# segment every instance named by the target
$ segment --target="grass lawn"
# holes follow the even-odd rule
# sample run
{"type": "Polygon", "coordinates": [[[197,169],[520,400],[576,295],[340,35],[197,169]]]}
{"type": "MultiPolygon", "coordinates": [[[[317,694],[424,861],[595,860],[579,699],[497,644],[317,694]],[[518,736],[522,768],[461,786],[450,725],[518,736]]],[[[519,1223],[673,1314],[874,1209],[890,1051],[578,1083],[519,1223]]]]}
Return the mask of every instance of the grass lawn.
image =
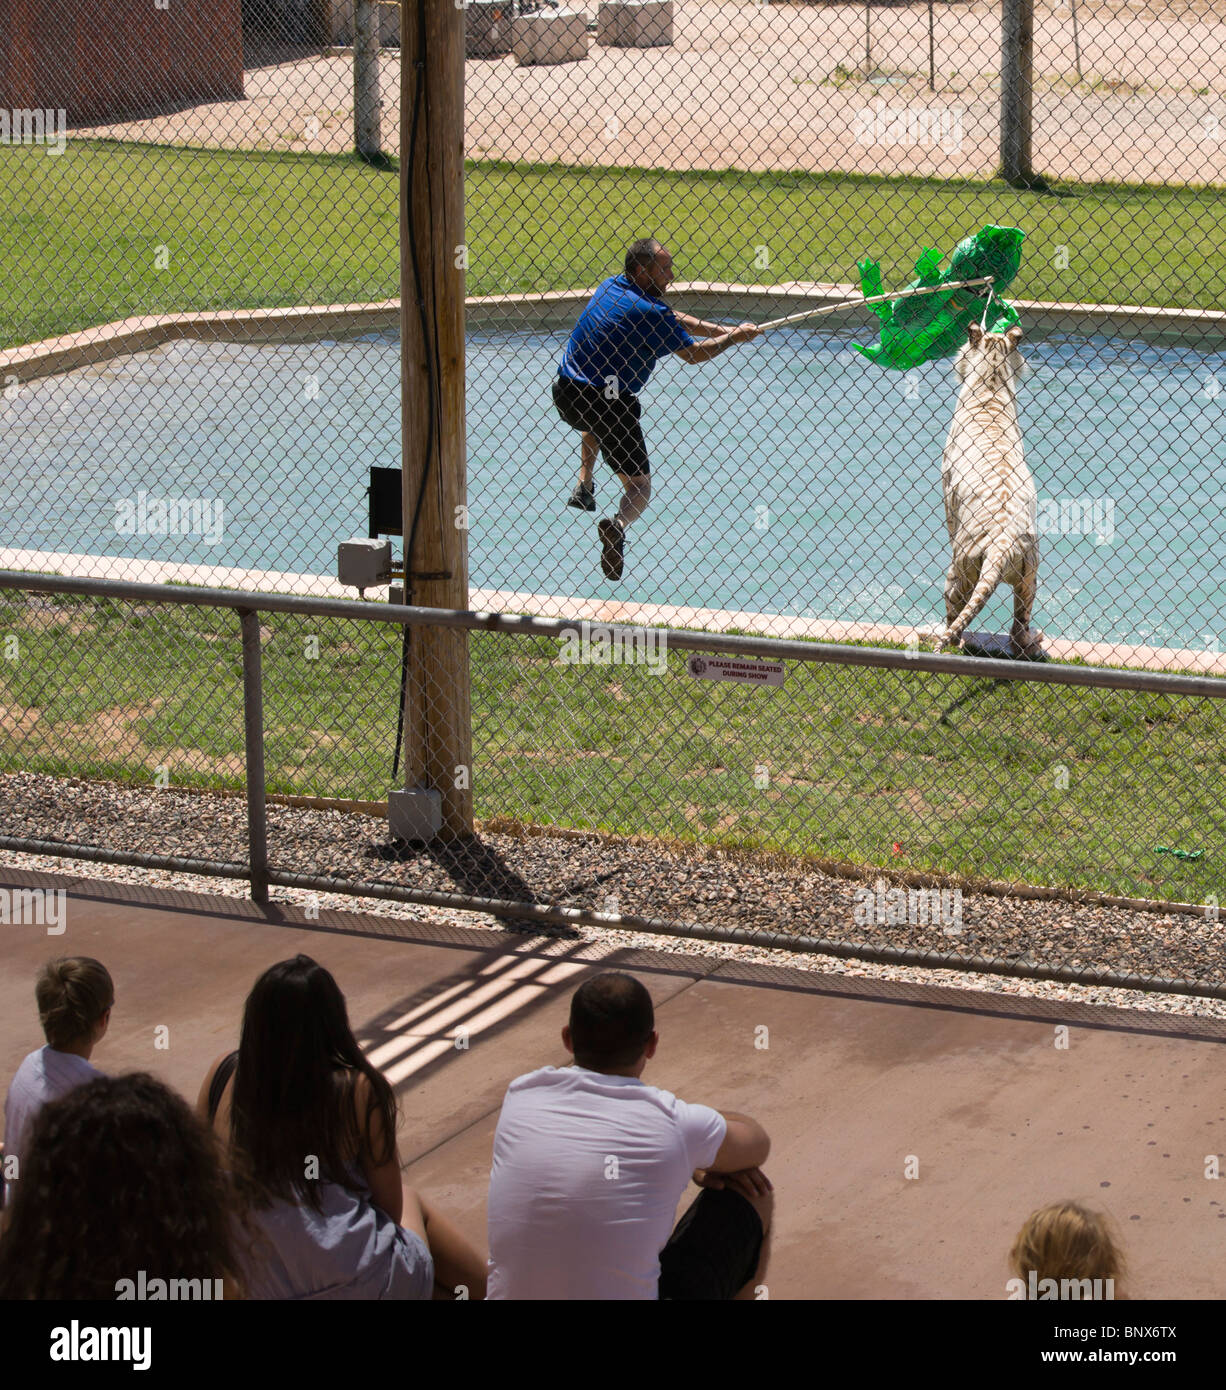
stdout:
{"type": "MultiPolygon", "coordinates": [[[[1219,792],[1226,767],[1223,702],[792,663],[784,687],[768,689],[692,679],[675,652],[661,676],[641,666],[562,666],[557,640],[473,634],[474,787],[478,818],[572,827],[1044,884],[1081,886],[1130,895],[1200,901],[1221,890],[1224,837],[1219,792]],[[1206,852],[1194,861],[1156,853],[1157,845],[1206,852]]],[[[18,659],[0,662],[0,767],[150,785],[163,765],[171,786],[242,787],[241,661],[236,615],[199,609],[148,608],[63,598],[34,606],[0,595],[1,630],[18,637],[18,659]]],[[[268,783],[273,792],[383,799],[390,785],[399,654],[397,629],[264,614],[268,783]]]]}
{"type": "MultiPolygon", "coordinates": [[[[1012,293],[1018,297],[1216,308],[1226,299],[1226,246],[1219,232],[1226,206],[1226,191],[1069,185],[1058,196],[1016,192],[1003,184],[838,175],[661,172],[473,163],[468,171],[469,294],[582,287],[616,269],[627,241],[650,231],[673,244],[678,278],[764,282],[854,280],[856,259],[868,254],[882,262],[888,285],[902,285],[925,244],[950,252],[958,239],[990,221],[1023,227],[1028,247],[1012,293]]],[[[0,147],[0,347],[13,345],[140,313],[377,300],[398,295],[397,175],[342,156],[197,150],[75,139],[58,158],[37,147],[0,147]]]]}

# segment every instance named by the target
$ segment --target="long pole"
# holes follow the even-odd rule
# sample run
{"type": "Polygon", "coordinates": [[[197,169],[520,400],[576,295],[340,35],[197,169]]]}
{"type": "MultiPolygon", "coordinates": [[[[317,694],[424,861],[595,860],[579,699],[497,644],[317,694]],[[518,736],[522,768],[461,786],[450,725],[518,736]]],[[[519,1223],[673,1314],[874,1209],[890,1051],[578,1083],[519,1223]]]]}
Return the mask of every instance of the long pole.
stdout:
{"type": "Polygon", "coordinates": [[[871,77],[873,72],[871,49],[871,7],[870,0],[865,0],[865,78],[871,77]]]}
{"type": "MultiPolygon", "coordinates": [[[[401,228],[402,434],[406,604],[465,610],[468,604],[464,317],[466,252],[464,221],[464,12],[450,0],[405,0],[402,43],[401,228]]],[[[449,839],[473,834],[470,672],[467,633],[439,628],[414,629],[405,666],[404,792],[397,803],[406,808],[404,824],[428,824],[426,812],[433,801],[438,834],[449,839]]]]}
{"type": "Polygon", "coordinates": [[[934,26],[934,0],[928,0],[928,30],[929,52],[929,90],[935,92],[935,49],[934,26]]]}
{"type": "Polygon", "coordinates": [[[851,307],[865,306],[904,298],[935,294],[956,289],[993,283],[994,277],[988,276],[957,282],[952,282],[935,286],[913,288],[866,298],[857,298],[841,301],[763,323],[757,326],[761,332],[796,323],[851,307]]]}

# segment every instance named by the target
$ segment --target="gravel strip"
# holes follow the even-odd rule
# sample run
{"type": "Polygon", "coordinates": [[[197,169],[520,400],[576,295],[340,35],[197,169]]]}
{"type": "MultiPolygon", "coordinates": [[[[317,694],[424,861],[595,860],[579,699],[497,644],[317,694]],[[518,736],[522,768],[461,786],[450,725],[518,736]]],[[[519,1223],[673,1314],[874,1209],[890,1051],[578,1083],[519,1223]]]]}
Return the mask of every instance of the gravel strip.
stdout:
{"type": "MultiPolygon", "coordinates": [[[[866,885],[826,874],[699,851],[689,853],[586,836],[485,834],[473,847],[395,853],[382,819],[343,812],[269,806],[269,858],[278,869],[600,911],[950,952],[968,956],[968,971],[886,965],[737,944],[713,943],[589,926],[547,928],[454,909],[273,888],[276,901],[394,918],[574,940],[835,973],[847,976],[944,985],[1005,994],[1226,1018],[1226,1001],[974,974],[974,955],[1226,983],[1226,958],[1219,923],[1203,918],[1057,901],[1034,901],[963,892],[960,933],[948,935],[941,925],[856,925],[857,891],[866,885]]],[[[17,772],[0,778],[4,834],[219,860],[245,862],[245,804],[237,798],[148,790],[17,772]]],[[[248,895],[244,882],[0,851],[0,862],[22,868],[64,871],[90,878],[238,897],[248,895]]]]}

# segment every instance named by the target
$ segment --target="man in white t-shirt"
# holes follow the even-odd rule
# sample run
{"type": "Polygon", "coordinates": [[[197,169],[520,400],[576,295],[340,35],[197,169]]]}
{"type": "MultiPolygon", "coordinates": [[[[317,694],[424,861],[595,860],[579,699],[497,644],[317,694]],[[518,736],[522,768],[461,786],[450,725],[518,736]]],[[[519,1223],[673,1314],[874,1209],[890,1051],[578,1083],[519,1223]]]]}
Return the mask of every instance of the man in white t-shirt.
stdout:
{"type": "Polygon", "coordinates": [[[658,1042],[651,999],[643,985],[628,975],[608,972],[586,981],[575,993],[562,1043],[576,1056],[574,1066],[542,1068],[513,1080],[504,1099],[495,1138],[488,1207],[489,1299],[725,1299],[751,1297],[765,1270],[765,1249],[773,1208],[772,1186],[760,1170],[770,1151],[770,1139],[756,1120],[679,1100],[639,1079],[658,1042]],[[673,1230],[675,1210],[691,1178],[704,1189],[673,1230]]]}

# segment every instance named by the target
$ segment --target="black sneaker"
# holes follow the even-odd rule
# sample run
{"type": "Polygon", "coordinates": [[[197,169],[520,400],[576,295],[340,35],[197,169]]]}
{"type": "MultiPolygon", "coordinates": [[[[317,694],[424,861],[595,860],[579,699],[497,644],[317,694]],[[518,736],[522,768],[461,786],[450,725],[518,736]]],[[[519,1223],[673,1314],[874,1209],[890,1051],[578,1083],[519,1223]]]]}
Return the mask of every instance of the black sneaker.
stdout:
{"type": "Polygon", "coordinates": [[[566,505],[570,507],[591,512],[596,510],[594,485],[579,482],[576,486],[566,505]]]}
{"type": "Polygon", "coordinates": [[[618,580],[622,577],[624,558],[624,529],[617,517],[598,522],[598,535],[602,545],[601,566],[605,577],[611,580],[618,580]]]}

